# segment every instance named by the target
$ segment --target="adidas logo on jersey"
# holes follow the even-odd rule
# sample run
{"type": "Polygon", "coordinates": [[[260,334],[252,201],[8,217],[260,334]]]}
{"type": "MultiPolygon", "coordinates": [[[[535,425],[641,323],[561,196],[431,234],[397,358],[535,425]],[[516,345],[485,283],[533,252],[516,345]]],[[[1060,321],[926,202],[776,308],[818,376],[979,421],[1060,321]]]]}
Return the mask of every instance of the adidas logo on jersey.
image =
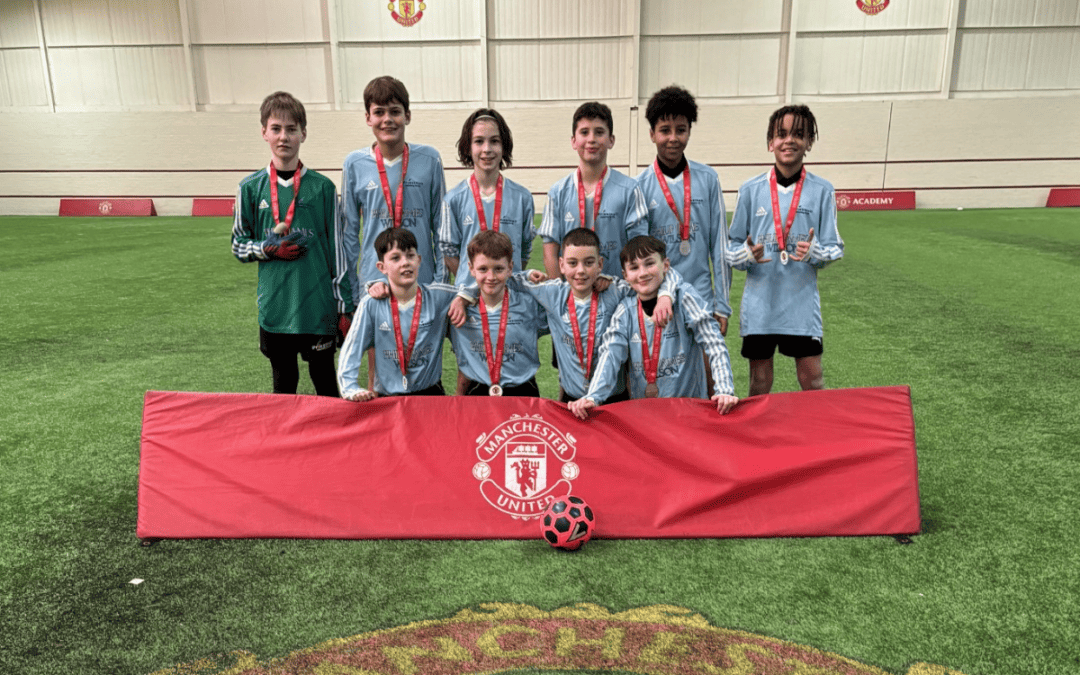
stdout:
{"type": "Polygon", "coordinates": [[[651,210],[656,208],[658,205],[654,198],[650,203],[648,208],[651,210]]]}
{"type": "Polygon", "coordinates": [[[755,215],[758,217],[761,217],[767,215],[767,213],[763,206],[760,206],[755,215]]]}
{"type": "Polygon", "coordinates": [[[269,208],[269,206],[268,202],[264,199],[260,202],[259,206],[259,210],[269,208]]]}
{"type": "Polygon", "coordinates": [[[574,216],[569,212],[567,212],[564,218],[564,221],[568,223],[574,222],[574,216]]]}
{"type": "Polygon", "coordinates": [[[634,333],[631,338],[630,342],[640,344],[641,342],[640,334],[638,333],[634,333]]]}
{"type": "Polygon", "coordinates": [[[380,332],[381,331],[385,331],[389,332],[392,331],[391,327],[384,321],[379,327],[380,332]]]}
{"type": "Polygon", "coordinates": [[[475,222],[474,221],[471,217],[472,216],[466,216],[463,222],[463,225],[467,225],[465,226],[471,225],[475,222]]]}
{"type": "Polygon", "coordinates": [[[373,190],[378,189],[378,187],[373,181],[369,181],[369,182],[365,189],[369,190],[373,190]]]}

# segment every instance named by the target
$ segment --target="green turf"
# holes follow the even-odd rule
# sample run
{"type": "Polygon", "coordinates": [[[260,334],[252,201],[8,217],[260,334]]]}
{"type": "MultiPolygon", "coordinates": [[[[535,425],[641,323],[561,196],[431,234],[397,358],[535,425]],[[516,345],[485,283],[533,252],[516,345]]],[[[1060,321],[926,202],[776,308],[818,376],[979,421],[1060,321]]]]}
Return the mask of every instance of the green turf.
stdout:
{"type": "MultiPolygon", "coordinates": [[[[241,649],[268,659],[333,638],[445,616],[483,602],[523,602],[547,609],[588,601],[615,611],[661,603],[685,606],[716,624],[810,645],[901,674],[914,660],[942,664],[971,675],[1080,673],[1080,471],[1075,457],[1080,441],[1080,349],[1076,345],[1080,299],[1080,225],[1073,210],[970,210],[841,214],[847,257],[820,274],[826,331],[825,377],[829,387],[911,384],[915,409],[925,532],[907,546],[887,537],[692,541],[594,541],[577,555],[555,554],[540,542],[483,542],[242,540],[167,541],[142,549],[134,536],[141,404],[144,390],[267,391],[270,370],[257,349],[254,268],[230,257],[227,219],[0,218],[0,311],[0,408],[0,674],[141,673],[241,649]]],[[[777,364],[776,391],[797,389],[790,360],[777,364]]],[[[746,392],[746,362],[735,356],[737,391],[746,392]]],[[[557,384],[546,375],[541,392],[551,397],[557,384]]],[[[743,276],[736,272],[735,305],[743,276]]],[[[728,344],[737,355],[736,328],[728,344]]]]}

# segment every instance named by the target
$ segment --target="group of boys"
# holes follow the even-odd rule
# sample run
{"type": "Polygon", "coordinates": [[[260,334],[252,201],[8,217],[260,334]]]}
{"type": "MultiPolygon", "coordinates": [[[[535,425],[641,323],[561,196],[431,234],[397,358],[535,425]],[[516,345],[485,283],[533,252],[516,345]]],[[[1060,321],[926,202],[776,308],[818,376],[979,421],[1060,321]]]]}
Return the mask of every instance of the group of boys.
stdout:
{"type": "Polygon", "coordinates": [[[404,142],[411,116],[407,89],[396,78],[379,77],[364,92],[365,118],[376,142],[345,158],[339,205],[332,182],[301,164],[298,151],[307,134],[303,104],[281,91],[266,98],[261,109],[262,132],[272,151],[271,164],[240,182],[232,238],[234,255],[243,262],[259,261],[260,349],[271,363],[274,393],[295,393],[298,382],[297,354],[307,362],[316,393],[359,401],[390,395],[442,395],[442,341],[448,333],[459,368],[458,394],[537,396],[538,336],[550,332],[562,399],[579,418],[595,405],[632,398],[665,397],[711,398],[723,414],[737,403],[724,336],[731,310],[728,299],[732,268],[748,272],[741,312],[742,355],[750,360],[751,396],[771,390],[773,350],[794,358],[801,388],[821,388],[822,329],[816,270],[843,256],[831,184],[806,172],[802,160],[817,136],[816,121],[806,106],[784,106],[771,117],[766,137],[777,166],[743,185],[729,231],[718,174],[710,166],[687,160],[684,153],[698,111],[693,95],[678,86],[660,89],[645,108],[658,157],[635,180],[606,165],[615,140],[610,108],[595,102],[580,105],[573,118],[571,143],[579,158],[578,168],[551,188],[538,231],[534,231],[531,194],[499,173],[510,164],[513,140],[505,120],[494,110],[480,109],[467,118],[458,145],[458,159],[475,172],[447,195],[441,158],[433,147],[404,142]],[[543,240],[544,273],[525,270],[537,232],[543,240]],[[366,386],[360,386],[359,373],[365,357],[370,370],[366,386]],[[335,368],[333,351],[339,343],[343,351],[335,368]]]}

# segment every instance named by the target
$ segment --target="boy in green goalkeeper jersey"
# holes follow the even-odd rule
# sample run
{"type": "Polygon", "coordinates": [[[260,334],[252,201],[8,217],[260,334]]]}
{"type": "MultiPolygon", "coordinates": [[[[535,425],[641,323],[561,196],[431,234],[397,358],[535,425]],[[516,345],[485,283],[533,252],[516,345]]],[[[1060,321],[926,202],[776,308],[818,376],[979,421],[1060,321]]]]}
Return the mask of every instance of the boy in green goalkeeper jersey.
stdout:
{"type": "Polygon", "coordinates": [[[270,360],[274,393],[296,394],[299,378],[297,356],[306,361],[317,395],[338,397],[334,353],[339,336],[346,333],[355,304],[350,287],[338,223],[336,190],[331,180],[303,166],[299,158],[300,145],[306,138],[306,114],[302,103],[284,91],[267,96],[261,107],[262,135],[273,153],[270,165],[243,179],[238,189],[232,233],[232,252],[240,262],[259,262],[258,291],[260,350],[270,360]]]}

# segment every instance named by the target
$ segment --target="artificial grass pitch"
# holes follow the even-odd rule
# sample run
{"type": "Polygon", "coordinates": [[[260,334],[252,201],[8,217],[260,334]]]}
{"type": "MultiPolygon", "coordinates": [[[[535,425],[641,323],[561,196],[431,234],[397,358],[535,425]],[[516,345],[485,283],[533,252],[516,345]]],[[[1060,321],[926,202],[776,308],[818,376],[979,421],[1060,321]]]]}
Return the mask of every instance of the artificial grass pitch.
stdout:
{"type": "MultiPolygon", "coordinates": [[[[145,390],[268,391],[269,369],[257,346],[254,265],[240,265],[229,255],[229,219],[0,218],[0,309],[0,406],[0,673],[142,673],[242,650],[267,660],[331,640],[423,621],[440,621],[487,602],[522,603],[549,612],[584,601],[617,613],[660,604],[684,607],[716,625],[812,646],[897,674],[920,660],[974,675],[1056,674],[1080,671],[1080,525],[1076,449],[1080,442],[1080,361],[1076,341],[1080,234],[1073,210],[842,212],[839,224],[848,255],[819,275],[825,321],[825,376],[828,387],[910,384],[915,408],[924,532],[906,547],[887,537],[747,540],[592,541],[578,554],[558,554],[542,542],[218,540],[171,541],[141,549],[134,534],[140,415],[145,390]]],[[[739,394],[747,392],[746,368],[734,327],[729,337],[739,394]]],[[[776,391],[797,389],[790,360],[777,360],[776,391]]],[[[736,272],[732,303],[737,307],[743,275],[736,272]]],[[[540,380],[543,395],[554,396],[553,377],[540,380]]]]}

